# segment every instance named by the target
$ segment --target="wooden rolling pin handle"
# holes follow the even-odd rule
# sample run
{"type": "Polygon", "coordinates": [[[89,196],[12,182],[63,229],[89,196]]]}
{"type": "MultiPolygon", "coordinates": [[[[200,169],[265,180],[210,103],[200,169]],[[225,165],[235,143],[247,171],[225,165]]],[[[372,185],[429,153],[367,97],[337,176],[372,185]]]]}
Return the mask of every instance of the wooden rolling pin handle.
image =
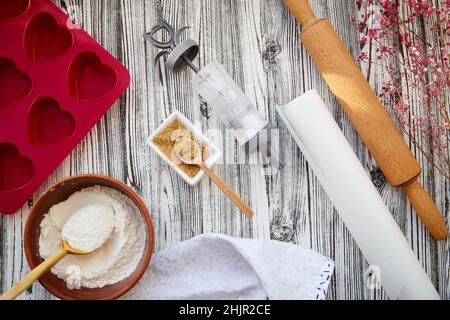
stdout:
{"type": "Polygon", "coordinates": [[[416,179],[414,182],[404,185],[403,187],[415,210],[417,214],[421,219],[427,228],[436,240],[445,240],[448,236],[448,229],[445,221],[436,205],[422,186],[416,179]]]}
{"type": "Polygon", "coordinates": [[[289,9],[294,17],[298,20],[302,27],[305,27],[310,23],[317,20],[317,19],[314,12],[312,8],[307,0],[284,0],[286,5],[289,9]]]}

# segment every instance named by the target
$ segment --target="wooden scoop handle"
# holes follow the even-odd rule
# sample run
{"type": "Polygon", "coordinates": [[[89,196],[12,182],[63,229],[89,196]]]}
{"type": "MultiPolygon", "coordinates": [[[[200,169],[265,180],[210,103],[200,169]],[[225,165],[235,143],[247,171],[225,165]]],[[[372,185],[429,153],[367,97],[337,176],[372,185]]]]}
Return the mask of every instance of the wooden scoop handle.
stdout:
{"type": "Polygon", "coordinates": [[[444,219],[440,213],[438,208],[419,182],[416,180],[411,183],[404,186],[403,187],[410,201],[416,212],[423,222],[424,224],[436,240],[445,240],[448,236],[448,229],[446,223],[444,219]]]}
{"type": "Polygon", "coordinates": [[[307,0],[284,0],[284,1],[286,5],[293,15],[301,25],[303,27],[316,20],[318,20],[317,19],[314,12],[312,8],[307,0]]]}
{"type": "Polygon", "coordinates": [[[68,254],[67,250],[63,248],[52,256],[43,262],[41,264],[31,271],[18,283],[1,296],[0,295],[0,300],[12,300],[19,296],[23,292],[29,288],[35,281],[39,279],[45,274],[64,257],[68,254]]]}
{"type": "Polygon", "coordinates": [[[254,216],[254,212],[252,210],[234,191],[219,177],[210,169],[206,165],[205,163],[198,164],[201,168],[210,178],[235,205],[248,217],[251,218],[254,216]]]}

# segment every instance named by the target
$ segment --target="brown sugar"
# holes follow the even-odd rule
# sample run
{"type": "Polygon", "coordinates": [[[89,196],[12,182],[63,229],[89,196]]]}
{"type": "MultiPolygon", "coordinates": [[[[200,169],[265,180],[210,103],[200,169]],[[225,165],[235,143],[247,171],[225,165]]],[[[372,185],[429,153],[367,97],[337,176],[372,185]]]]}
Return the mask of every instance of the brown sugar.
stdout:
{"type": "Polygon", "coordinates": [[[178,139],[184,137],[189,138],[197,143],[200,147],[202,151],[204,161],[209,157],[208,153],[206,149],[199,140],[195,137],[193,133],[186,128],[177,118],[168,125],[153,139],[153,143],[158,147],[160,151],[168,157],[170,161],[176,165],[190,177],[195,177],[199,172],[201,170],[199,166],[195,165],[189,165],[180,162],[174,152],[175,143],[176,145],[178,139]]]}

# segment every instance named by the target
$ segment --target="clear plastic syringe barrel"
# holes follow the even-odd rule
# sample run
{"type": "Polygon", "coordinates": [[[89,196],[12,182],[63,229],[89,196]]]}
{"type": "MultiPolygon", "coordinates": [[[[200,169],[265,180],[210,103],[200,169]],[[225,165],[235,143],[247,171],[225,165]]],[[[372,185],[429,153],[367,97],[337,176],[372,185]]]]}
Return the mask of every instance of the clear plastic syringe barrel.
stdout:
{"type": "Polygon", "coordinates": [[[258,134],[268,123],[245,94],[228,74],[221,64],[214,62],[206,66],[197,73],[193,80],[194,89],[200,94],[224,123],[227,128],[234,129],[234,134],[240,145],[243,145],[258,134]]]}

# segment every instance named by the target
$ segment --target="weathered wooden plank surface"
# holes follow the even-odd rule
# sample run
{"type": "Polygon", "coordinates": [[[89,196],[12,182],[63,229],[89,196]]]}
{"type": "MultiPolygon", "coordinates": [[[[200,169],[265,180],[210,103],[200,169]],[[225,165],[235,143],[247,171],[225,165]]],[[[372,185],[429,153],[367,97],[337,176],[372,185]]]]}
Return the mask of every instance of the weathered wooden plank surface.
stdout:
{"type": "MultiPolygon", "coordinates": [[[[435,243],[423,228],[403,194],[386,184],[364,146],[300,44],[298,38],[299,28],[280,0],[147,0],[57,0],[57,4],[71,14],[78,23],[130,69],[133,81],[129,90],[21,210],[17,215],[0,217],[0,288],[3,292],[29,271],[22,249],[22,231],[30,207],[39,194],[52,183],[70,175],[85,173],[102,173],[119,179],[132,186],[142,197],[152,212],[156,234],[156,250],[160,250],[204,232],[218,232],[238,237],[269,238],[293,242],[313,249],[336,260],[336,272],[330,288],[329,299],[386,299],[382,290],[370,290],[365,286],[363,274],[368,265],[290,136],[276,114],[274,106],[286,102],[311,88],[318,88],[364,166],[372,176],[382,195],[442,297],[449,298],[449,247],[447,241],[435,243]],[[198,64],[202,66],[214,60],[222,63],[263,113],[278,127],[287,168],[280,172],[265,172],[256,162],[256,156],[247,157],[229,136],[222,134],[222,127],[207,106],[202,105],[191,89],[189,71],[172,76],[161,65],[154,67],[151,63],[156,52],[142,37],[162,16],[177,27],[191,25],[190,35],[201,43],[198,64]],[[225,151],[223,163],[214,170],[244,197],[258,213],[253,222],[245,219],[206,178],[195,188],[188,187],[145,146],[146,137],[174,110],[179,110],[205,130],[215,130],[210,136],[225,151]]],[[[351,17],[358,13],[354,1],[334,0],[330,1],[310,0],[317,14],[329,18],[355,56],[359,53],[357,32],[351,26],[351,17]]],[[[449,183],[417,153],[424,170],[423,181],[448,219],[450,211],[449,183]]],[[[36,283],[21,299],[49,299],[53,298],[36,283]]],[[[382,80],[382,73],[375,68],[367,75],[376,88],[382,80]]]]}

